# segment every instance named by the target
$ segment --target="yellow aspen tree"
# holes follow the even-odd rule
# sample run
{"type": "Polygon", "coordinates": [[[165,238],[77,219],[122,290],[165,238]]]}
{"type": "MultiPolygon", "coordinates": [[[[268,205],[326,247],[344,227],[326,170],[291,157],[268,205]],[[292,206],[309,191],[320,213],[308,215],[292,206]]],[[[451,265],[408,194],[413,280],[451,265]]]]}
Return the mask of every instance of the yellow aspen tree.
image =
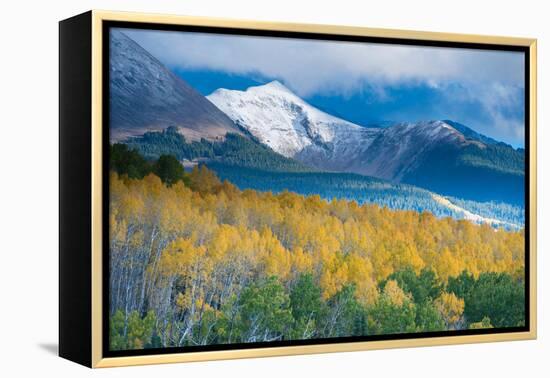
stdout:
{"type": "Polygon", "coordinates": [[[454,329],[456,325],[461,319],[464,309],[464,299],[456,297],[455,293],[442,293],[434,302],[435,307],[441,315],[445,322],[447,327],[454,329]]]}

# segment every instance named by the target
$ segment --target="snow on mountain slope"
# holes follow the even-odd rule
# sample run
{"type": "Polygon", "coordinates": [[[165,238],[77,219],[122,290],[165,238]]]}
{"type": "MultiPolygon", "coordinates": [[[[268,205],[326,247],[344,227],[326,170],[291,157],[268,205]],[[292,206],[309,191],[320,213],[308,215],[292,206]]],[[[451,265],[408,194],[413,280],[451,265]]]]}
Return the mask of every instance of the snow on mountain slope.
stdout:
{"type": "Polygon", "coordinates": [[[206,97],[236,123],[246,129],[263,143],[267,145],[277,152],[287,157],[295,157],[305,150],[329,153],[340,145],[342,141],[346,142],[346,149],[352,144],[354,150],[360,145],[365,149],[372,140],[373,133],[377,130],[367,129],[324,112],[312,106],[293,93],[277,80],[265,85],[249,88],[245,91],[219,89],[206,97]]]}
{"type": "Polygon", "coordinates": [[[510,228],[516,230],[520,230],[522,226],[518,224],[505,221],[494,218],[485,217],[481,215],[476,214],[453,203],[448,199],[444,197],[434,193],[430,193],[433,199],[438,203],[461,215],[464,219],[480,224],[486,224],[490,225],[494,227],[505,227],[510,228]]]}
{"type": "Polygon", "coordinates": [[[479,133],[464,125],[450,120],[444,120],[444,122],[451,126],[464,135],[467,139],[477,140],[487,145],[493,145],[497,144],[502,143],[494,139],[479,133]]]}

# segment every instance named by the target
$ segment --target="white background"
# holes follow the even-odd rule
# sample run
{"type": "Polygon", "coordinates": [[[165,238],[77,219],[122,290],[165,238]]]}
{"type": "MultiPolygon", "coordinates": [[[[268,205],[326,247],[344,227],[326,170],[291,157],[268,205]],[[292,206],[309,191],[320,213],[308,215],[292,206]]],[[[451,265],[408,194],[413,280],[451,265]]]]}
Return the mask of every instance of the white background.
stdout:
{"type": "Polygon", "coordinates": [[[357,1],[243,0],[170,0],[38,1],[12,0],[2,2],[0,74],[0,159],[1,165],[0,208],[0,373],[3,377],[38,376],[75,377],[85,376],[178,377],[335,377],[354,376],[491,377],[550,376],[550,333],[546,308],[550,281],[548,277],[549,218],[550,206],[548,196],[549,133],[547,128],[550,102],[549,72],[550,60],[550,26],[545,1],[465,0],[444,1],[406,0],[357,1]],[[535,37],[539,40],[538,76],[539,132],[539,209],[539,267],[538,294],[539,340],[532,341],[347,353],[111,369],[92,371],[57,357],[58,171],[58,21],[92,8],[310,23],[321,23],[465,33],[535,37]]]}

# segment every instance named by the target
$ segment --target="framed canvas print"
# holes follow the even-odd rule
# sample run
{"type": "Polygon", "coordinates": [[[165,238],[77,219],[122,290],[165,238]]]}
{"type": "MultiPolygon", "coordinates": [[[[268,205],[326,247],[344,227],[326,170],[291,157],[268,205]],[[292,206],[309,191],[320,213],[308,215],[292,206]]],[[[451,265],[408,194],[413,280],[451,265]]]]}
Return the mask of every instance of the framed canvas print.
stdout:
{"type": "Polygon", "coordinates": [[[60,356],[91,367],[113,366],[526,339],[536,338],[536,41],[532,39],[464,35],[333,26],[274,23],[92,11],[60,22],[60,356]]]}

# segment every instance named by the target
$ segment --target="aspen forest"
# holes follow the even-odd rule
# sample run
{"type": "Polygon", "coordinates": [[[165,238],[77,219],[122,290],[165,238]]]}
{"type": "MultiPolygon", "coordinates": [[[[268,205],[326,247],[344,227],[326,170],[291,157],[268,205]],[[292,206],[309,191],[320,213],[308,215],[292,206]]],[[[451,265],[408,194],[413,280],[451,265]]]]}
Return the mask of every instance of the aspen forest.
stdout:
{"type": "Polygon", "coordinates": [[[186,172],[175,157],[163,154],[156,160],[147,160],[136,151],[121,145],[113,145],[110,150],[109,207],[109,342],[111,350],[197,346],[444,331],[522,326],[525,322],[524,231],[503,229],[423,212],[400,210],[343,199],[326,200],[317,195],[303,195],[285,191],[277,194],[267,191],[241,190],[228,181],[223,181],[204,164],[186,172]]]}

